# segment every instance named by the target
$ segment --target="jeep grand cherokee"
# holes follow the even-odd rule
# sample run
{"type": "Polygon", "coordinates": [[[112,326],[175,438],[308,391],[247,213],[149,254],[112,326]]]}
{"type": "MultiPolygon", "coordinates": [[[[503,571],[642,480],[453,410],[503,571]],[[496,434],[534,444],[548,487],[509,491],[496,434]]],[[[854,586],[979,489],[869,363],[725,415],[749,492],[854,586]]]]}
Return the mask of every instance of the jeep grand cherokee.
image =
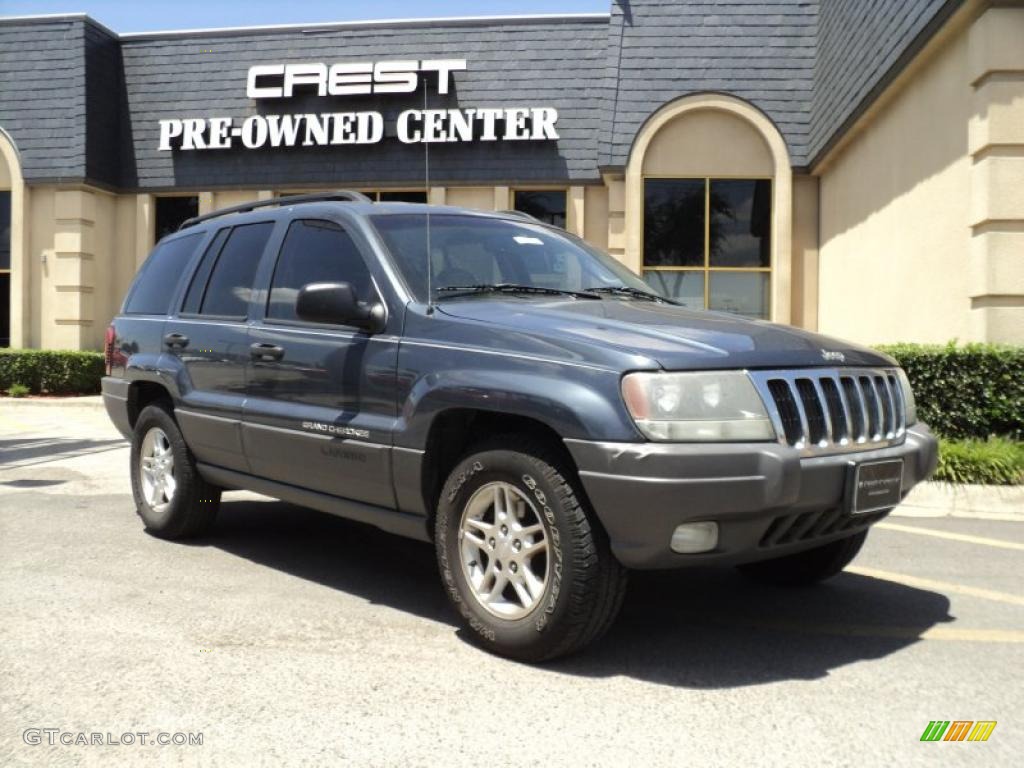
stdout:
{"type": "Polygon", "coordinates": [[[356,192],[251,203],[193,219],[160,242],[141,269],[108,333],[104,399],[111,419],[132,442],[130,471],[136,507],[148,532],[171,539],[200,535],[213,523],[223,489],[247,489],[434,543],[443,587],[473,636],[489,651],[536,662],[579,650],[608,629],[621,605],[629,570],[728,563],[756,580],[803,585],[836,575],[857,554],[869,529],[935,468],[936,440],[917,418],[907,378],[891,357],[798,329],[681,307],[583,240],[524,216],[400,203],[374,204],[356,192]]]}

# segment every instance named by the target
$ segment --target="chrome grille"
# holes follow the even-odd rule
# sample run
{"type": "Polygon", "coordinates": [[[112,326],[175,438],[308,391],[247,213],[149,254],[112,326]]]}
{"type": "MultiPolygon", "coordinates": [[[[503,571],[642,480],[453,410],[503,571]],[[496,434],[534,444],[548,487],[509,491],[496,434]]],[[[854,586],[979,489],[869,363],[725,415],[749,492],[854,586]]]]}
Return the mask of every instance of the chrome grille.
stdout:
{"type": "Polygon", "coordinates": [[[806,455],[820,455],[870,449],[902,443],[905,437],[905,410],[896,373],[890,369],[833,368],[775,371],[751,371],[750,375],[768,408],[780,442],[800,450],[806,455]]]}

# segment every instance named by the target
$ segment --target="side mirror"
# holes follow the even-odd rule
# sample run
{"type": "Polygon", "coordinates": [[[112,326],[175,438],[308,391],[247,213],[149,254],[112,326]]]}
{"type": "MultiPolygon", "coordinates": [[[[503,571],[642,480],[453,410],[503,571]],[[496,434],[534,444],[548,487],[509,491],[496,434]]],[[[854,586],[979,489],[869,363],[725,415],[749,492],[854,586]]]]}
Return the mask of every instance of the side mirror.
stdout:
{"type": "Polygon", "coordinates": [[[385,308],[380,302],[368,305],[359,302],[351,283],[343,282],[336,283],[312,283],[305,286],[299,291],[296,304],[296,314],[300,319],[311,322],[354,326],[371,333],[377,333],[383,330],[385,322],[385,308]]]}

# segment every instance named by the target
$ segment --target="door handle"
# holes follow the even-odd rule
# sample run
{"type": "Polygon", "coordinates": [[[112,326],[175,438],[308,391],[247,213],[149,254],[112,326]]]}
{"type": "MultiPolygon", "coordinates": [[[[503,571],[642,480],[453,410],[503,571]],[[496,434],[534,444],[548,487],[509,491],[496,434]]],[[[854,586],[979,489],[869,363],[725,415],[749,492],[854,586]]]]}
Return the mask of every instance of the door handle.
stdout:
{"type": "Polygon", "coordinates": [[[184,348],[188,346],[189,342],[189,338],[183,334],[179,333],[168,333],[163,337],[164,345],[172,349],[177,348],[184,348]]]}
{"type": "Polygon", "coordinates": [[[282,359],[284,355],[284,349],[279,346],[267,343],[255,343],[250,346],[250,352],[252,359],[257,360],[270,361],[274,361],[282,359]]]}

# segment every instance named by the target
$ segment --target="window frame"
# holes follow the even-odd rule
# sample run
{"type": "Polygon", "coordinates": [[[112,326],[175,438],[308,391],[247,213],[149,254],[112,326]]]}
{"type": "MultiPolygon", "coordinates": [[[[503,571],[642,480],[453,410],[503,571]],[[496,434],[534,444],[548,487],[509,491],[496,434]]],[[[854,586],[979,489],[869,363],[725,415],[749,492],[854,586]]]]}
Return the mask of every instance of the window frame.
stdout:
{"type": "Polygon", "coordinates": [[[735,273],[759,273],[768,275],[768,295],[765,320],[771,320],[774,311],[772,284],[774,280],[775,259],[774,238],[776,225],[775,216],[775,193],[776,181],[774,176],[766,175],[731,174],[701,175],[686,176],[675,174],[643,174],[641,180],[642,200],[640,214],[640,278],[648,271],[667,272],[703,272],[704,298],[704,310],[710,310],[710,285],[712,272],[735,273]],[[771,185],[769,212],[769,221],[771,229],[767,267],[711,267],[710,262],[710,189],[712,181],[768,181],[771,185]],[[647,180],[685,181],[704,181],[704,220],[703,247],[704,263],[700,266],[677,266],[647,267],[646,262],[646,184],[647,180]]]}
{"type": "Polygon", "coordinates": [[[210,280],[225,248],[237,228],[259,224],[272,224],[271,230],[262,252],[258,255],[256,267],[254,271],[252,288],[254,293],[259,291],[259,271],[268,247],[274,241],[279,219],[261,219],[254,221],[250,221],[218,227],[211,227],[205,234],[207,239],[201,252],[195,260],[189,272],[189,279],[180,291],[180,297],[176,304],[176,317],[189,320],[243,323],[247,322],[256,303],[254,299],[250,298],[246,313],[242,315],[223,315],[202,313],[201,310],[206,298],[210,280]],[[207,276],[197,312],[184,312],[184,306],[193,282],[200,270],[208,251],[222,230],[227,230],[227,234],[217,253],[213,264],[207,276]]]}
{"type": "Polygon", "coordinates": [[[265,295],[263,301],[256,304],[260,314],[255,321],[262,326],[280,326],[288,328],[331,330],[335,331],[342,330],[360,333],[360,329],[354,325],[315,322],[300,319],[278,318],[269,316],[269,309],[274,277],[277,271],[290,228],[295,223],[306,221],[318,221],[325,222],[338,226],[351,240],[358,254],[362,258],[370,279],[371,298],[359,298],[360,302],[366,304],[377,303],[385,307],[385,325],[390,315],[388,304],[384,299],[372,267],[372,260],[356,234],[357,229],[346,222],[341,222],[331,218],[296,215],[295,217],[287,219],[275,251],[270,258],[269,275],[266,280],[265,295]]]}

